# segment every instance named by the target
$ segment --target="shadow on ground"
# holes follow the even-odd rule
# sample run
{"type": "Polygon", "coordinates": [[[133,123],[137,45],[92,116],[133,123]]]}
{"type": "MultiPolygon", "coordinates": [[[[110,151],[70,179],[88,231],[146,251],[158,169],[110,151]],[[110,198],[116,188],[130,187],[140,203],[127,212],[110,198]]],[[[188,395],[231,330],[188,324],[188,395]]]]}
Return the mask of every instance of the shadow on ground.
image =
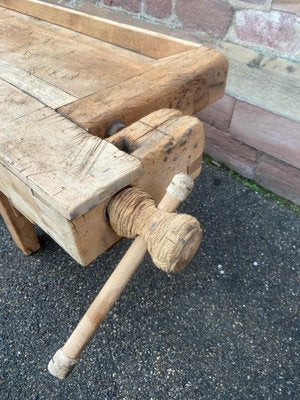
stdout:
{"type": "Polygon", "coordinates": [[[68,380],[61,382],[49,375],[46,367],[51,356],[63,343],[130,243],[124,241],[103,255],[87,269],[80,267],[44,233],[40,234],[43,245],[42,250],[30,257],[24,257],[14,246],[1,219],[0,221],[1,317],[0,400],[11,399],[61,399],[129,399],[181,399],[188,400],[210,399],[299,399],[299,315],[300,217],[274,201],[263,197],[230,178],[226,172],[206,165],[193,194],[181,209],[200,218],[204,226],[205,236],[202,246],[190,266],[181,275],[169,276],[154,268],[149,259],[145,261],[87,350],[78,366],[68,380]]]}

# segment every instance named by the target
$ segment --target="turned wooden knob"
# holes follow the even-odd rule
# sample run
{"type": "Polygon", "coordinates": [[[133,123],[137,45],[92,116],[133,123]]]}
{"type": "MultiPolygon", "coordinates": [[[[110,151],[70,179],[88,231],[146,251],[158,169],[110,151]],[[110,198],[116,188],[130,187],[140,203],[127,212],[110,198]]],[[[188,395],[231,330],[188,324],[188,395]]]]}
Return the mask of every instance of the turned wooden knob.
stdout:
{"type": "Polygon", "coordinates": [[[142,190],[134,187],[130,187],[120,192],[113,197],[108,207],[108,214],[111,225],[118,235],[124,237],[133,238],[139,235],[145,240],[149,252],[155,265],[159,268],[167,272],[178,272],[184,268],[195,254],[201,241],[202,233],[199,222],[194,217],[184,214],[170,213],[163,211],[157,209],[154,200],[146,193],[142,190]]]}

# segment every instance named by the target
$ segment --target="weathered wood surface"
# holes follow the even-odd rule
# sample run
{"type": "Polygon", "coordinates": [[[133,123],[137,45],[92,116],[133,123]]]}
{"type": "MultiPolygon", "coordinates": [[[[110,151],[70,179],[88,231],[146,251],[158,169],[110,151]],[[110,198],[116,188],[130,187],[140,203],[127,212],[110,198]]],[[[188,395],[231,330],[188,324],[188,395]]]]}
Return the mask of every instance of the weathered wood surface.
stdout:
{"type": "Polygon", "coordinates": [[[157,202],[161,200],[165,186],[167,187],[173,176],[178,173],[183,172],[195,178],[200,174],[202,163],[202,156],[204,145],[204,131],[202,123],[196,118],[188,116],[183,116],[180,111],[169,109],[162,109],[147,116],[128,127],[124,129],[107,140],[116,145],[116,146],[129,152],[142,161],[143,167],[143,173],[133,183],[133,185],[143,189],[153,197],[157,202]]]}
{"type": "Polygon", "coordinates": [[[197,44],[153,32],[112,21],[54,5],[34,0],[0,0],[0,6],[15,10],[69,29],[118,46],[132,50],[138,53],[158,59],[158,58],[165,57],[195,48],[196,47],[201,47],[197,44]]]}
{"type": "Polygon", "coordinates": [[[224,57],[214,50],[148,32],[35,1],[11,0],[0,0],[0,4],[32,16],[24,15],[0,6],[0,189],[10,200],[14,207],[48,233],[76,260],[83,265],[87,265],[119,239],[106,218],[106,208],[111,196],[129,184],[141,187],[158,201],[162,198],[166,187],[176,173],[184,172],[196,177],[200,172],[204,138],[202,123],[192,117],[182,116],[182,112],[190,115],[223,96],[228,64],[224,57]],[[101,138],[114,120],[123,120],[128,127],[105,142],[101,138]],[[172,107],[178,110],[161,110],[149,115],[152,111],[172,107]],[[136,53],[117,46],[123,46],[140,53],[136,53]],[[50,22],[38,20],[34,17],[45,19],[50,22]],[[57,25],[62,25],[73,30],[69,30],[57,25]],[[149,57],[162,58],[156,61],[149,57]]]}
{"type": "Polygon", "coordinates": [[[66,218],[71,220],[87,212],[98,204],[109,198],[115,193],[133,181],[139,174],[141,167],[140,161],[133,157],[121,151],[109,143],[89,134],[51,109],[42,105],[41,103],[8,84],[0,81],[1,94],[0,103],[1,114],[0,141],[0,163],[33,190],[35,194],[58,211],[66,218]]]}
{"type": "Polygon", "coordinates": [[[24,70],[19,68],[12,64],[0,59],[0,79],[20,89],[24,92],[39,100],[44,104],[54,109],[58,108],[64,105],[72,102],[76,100],[77,98],[71,95],[24,70]]]}
{"type": "MultiPolygon", "coordinates": [[[[120,136],[126,137],[126,142],[132,144],[128,151],[143,165],[143,169],[133,183],[146,190],[158,201],[162,198],[165,188],[176,173],[189,171],[195,177],[199,174],[201,167],[201,155],[203,148],[204,137],[202,124],[194,117],[181,117],[179,111],[169,110],[163,110],[145,118],[143,122],[137,122],[115,136],[116,142],[122,148],[123,144],[120,136]],[[175,127],[178,122],[178,129],[175,127]]],[[[57,209],[56,205],[45,193],[39,192],[28,182],[29,177],[23,180],[0,162],[0,190],[8,196],[15,207],[30,220],[35,222],[76,260],[83,265],[87,265],[117,241],[118,237],[109,224],[106,217],[106,208],[109,198],[87,212],[71,221],[63,216],[57,209]]],[[[37,159],[40,151],[39,142],[32,142],[37,159]]],[[[78,199],[78,194],[74,193],[71,202],[72,206],[78,199]]],[[[13,142],[22,149],[22,141],[13,142]]],[[[74,180],[80,185],[78,178],[74,176],[74,180]]],[[[39,102],[33,99],[36,108],[39,102]]],[[[57,116],[58,122],[63,117],[57,116]]],[[[113,146],[109,142],[107,146],[113,146]]],[[[30,106],[25,102],[26,107],[30,106]]]]}
{"type": "Polygon", "coordinates": [[[29,115],[33,112],[44,107],[40,102],[30,96],[25,95],[23,92],[17,89],[13,86],[5,82],[0,79],[0,132],[7,122],[8,123],[15,120],[28,114],[29,115]]]}
{"type": "Polygon", "coordinates": [[[7,227],[16,245],[25,255],[29,255],[36,251],[40,248],[40,244],[35,232],[34,228],[32,223],[27,219],[17,210],[12,205],[4,194],[0,192],[0,212],[7,227]]]}
{"type": "Polygon", "coordinates": [[[77,261],[83,265],[86,263],[81,258],[80,253],[77,248],[76,241],[77,234],[71,221],[68,220],[64,217],[50,205],[47,204],[41,199],[23,182],[0,163],[0,191],[4,193],[10,200],[15,208],[20,212],[28,219],[35,222],[39,226],[48,234],[77,261]]]}
{"type": "MultiPolygon", "coordinates": [[[[201,168],[204,143],[204,132],[202,124],[195,117],[184,116],[176,110],[160,110],[133,124],[109,139],[113,143],[118,147],[127,151],[140,160],[143,166],[143,171],[132,184],[143,189],[153,197],[157,203],[162,199],[166,188],[175,174],[182,172],[190,174],[195,178],[199,175],[201,168]]],[[[76,248],[81,264],[87,265],[108,248],[118,241],[118,237],[111,227],[106,217],[106,209],[108,200],[80,217],[73,220],[72,224],[76,241],[76,248]]]]}
{"type": "Polygon", "coordinates": [[[109,87],[139,74],[149,68],[153,60],[130,51],[100,41],[58,26],[0,7],[0,51],[1,55],[0,78],[16,86],[51,107],[56,108],[99,90],[109,87]]]}
{"type": "Polygon", "coordinates": [[[203,47],[173,57],[169,60],[157,61],[150,70],[144,72],[135,77],[106,89],[102,90],[68,105],[61,107],[58,111],[90,132],[95,135],[103,137],[106,131],[113,121],[122,120],[127,125],[134,122],[152,112],[164,108],[174,108],[191,115],[223,96],[225,87],[228,65],[227,60],[217,51],[203,47]]]}
{"type": "MultiPolygon", "coordinates": [[[[10,83],[38,99],[44,104],[56,109],[74,122],[95,135],[103,137],[106,130],[115,119],[122,119],[128,125],[153,111],[163,108],[176,108],[189,115],[200,110],[223,95],[228,65],[224,57],[213,49],[191,46],[192,50],[177,54],[171,53],[157,61],[141,55],[70,30],[5,8],[0,7],[0,50],[1,54],[0,79],[10,83]]],[[[17,9],[21,6],[29,9],[37,7],[43,11],[39,17],[46,17],[44,10],[51,12],[57,8],[34,1],[24,2],[20,0],[12,3],[17,9]]],[[[142,42],[147,30],[140,36],[137,30],[136,40],[142,42]]],[[[148,32],[153,41],[157,37],[148,32]]],[[[131,43],[130,38],[126,36],[126,42],[131,43]]],[[[69,10],[61,9],[68,14],[69,10]]],[[[88,23],[90,16],[86,16],[88,23]]]]}

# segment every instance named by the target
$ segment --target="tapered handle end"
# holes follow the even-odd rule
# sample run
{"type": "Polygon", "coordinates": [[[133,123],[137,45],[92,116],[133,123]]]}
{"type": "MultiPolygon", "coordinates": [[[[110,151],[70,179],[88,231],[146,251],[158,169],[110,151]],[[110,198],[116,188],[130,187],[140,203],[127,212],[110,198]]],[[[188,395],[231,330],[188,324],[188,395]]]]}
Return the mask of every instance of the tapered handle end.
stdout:
{"type": "Polygon", "coordinates": [[[73,359],[65,355],[62,349],[59,349],[55,354],[50,361],[48,365],[48,371],[54,376],[62,380],[67,378],[69,374],[70,374],[77,363],[79,359],[73,359]]]}

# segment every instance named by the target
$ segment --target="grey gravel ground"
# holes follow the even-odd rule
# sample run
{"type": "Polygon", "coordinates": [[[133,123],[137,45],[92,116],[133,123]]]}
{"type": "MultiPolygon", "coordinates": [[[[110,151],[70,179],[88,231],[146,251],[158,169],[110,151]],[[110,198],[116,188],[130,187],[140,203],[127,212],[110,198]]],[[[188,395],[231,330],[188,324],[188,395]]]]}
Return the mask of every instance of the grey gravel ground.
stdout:
{"type": "Polygon", "coordinates": [[[30,257],[24,257],[14,246],[3,223],[0,219],[1,311],[1,372],[0,399],[85,399],[185,399],[300,399],[299,329],[300,217],[285,207],[252,191],[234,180],[225,172],[206,165],[194,192],[182,209],[196,216],[203,222],[205,237],[201,248],[189,267],[181,275],[169,276],[154,268],[149,259],[145,261],[87,350],[78,366],[67,381],[61,382],[49,375],[46,368],[50,357],[67,337],[128,246],[128,242],[124,241],[103,255],[88,270],[80,267],[44,233],[40,233],[43,246],[41,251],[30,257]]]}

